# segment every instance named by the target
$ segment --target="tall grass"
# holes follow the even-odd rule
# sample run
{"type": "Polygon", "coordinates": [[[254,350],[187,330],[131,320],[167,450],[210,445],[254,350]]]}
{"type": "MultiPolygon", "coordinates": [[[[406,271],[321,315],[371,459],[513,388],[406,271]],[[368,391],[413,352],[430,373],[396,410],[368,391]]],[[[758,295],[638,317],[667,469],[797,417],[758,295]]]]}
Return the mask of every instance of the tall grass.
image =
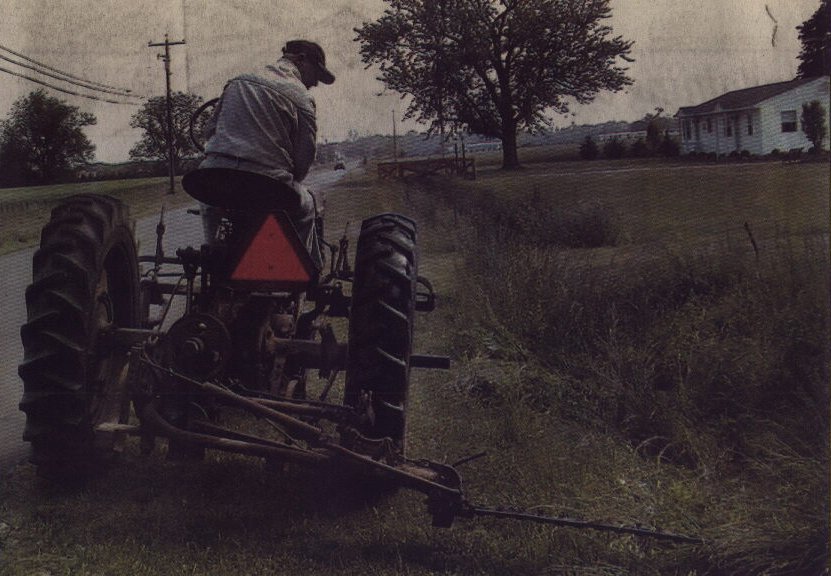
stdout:
{"type": "MultiPolygon", "coordinates": [[[[479,346],[489,347],[495,340],[544,366],[553,376],[511,389],[555,415],[584,422],[627,438],[640,454],[697,471],[708,477],[719,504],[714,505],[712,565],[727,573],[804,574],[821,572],[827,559],[828,511],[822,503],[828,494],[829,271],[827,234],[793,232],[781,226],[760,245],[749,237],[708,234],[705,242],[632,244],[620,226],[621,212],[590,196],[567,210],[536,193],[500,194],[479,186],[444,187],[441,182],[419,187],[434,212],[437,202],[445,202],[455,214],[454,227],[483,311],[479,346]]],[[[486,380],[467,383],[474,395],[506,403],[498,388],[486,380]]]]}

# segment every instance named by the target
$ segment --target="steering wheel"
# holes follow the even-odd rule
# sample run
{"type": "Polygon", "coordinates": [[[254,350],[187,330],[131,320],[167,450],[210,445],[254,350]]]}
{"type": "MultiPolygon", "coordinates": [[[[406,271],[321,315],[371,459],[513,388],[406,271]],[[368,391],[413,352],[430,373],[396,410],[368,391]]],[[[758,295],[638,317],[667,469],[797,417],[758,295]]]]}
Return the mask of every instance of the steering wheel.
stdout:
{"type": "Polygon", "coordinates": [[[189,121],[188,132],[192,143],[200,152],[204,152],[204,138],[202,133],[202,127],[205,121],[202,117],[207,111],[213,112],[214,107],[218,104],[220,98],[218,97],[205,102],[191,114],[189,121]]]}

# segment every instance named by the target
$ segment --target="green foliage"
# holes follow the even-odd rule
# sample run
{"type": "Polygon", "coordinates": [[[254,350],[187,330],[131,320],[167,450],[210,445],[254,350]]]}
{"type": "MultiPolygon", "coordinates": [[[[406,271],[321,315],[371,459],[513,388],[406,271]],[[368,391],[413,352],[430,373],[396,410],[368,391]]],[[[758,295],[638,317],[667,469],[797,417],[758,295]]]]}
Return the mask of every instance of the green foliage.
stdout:
{"type": "MultiPolygon", "coordinates": [[[[142,137],[130,151],[130,158],[137,160],[162,160],[168,163],[168,130],[166,98],[161,96],[149,99],[131,118],[130,126],[144,131],[142,137]]],[[[173,155],[175,166],[178,172],[184,159],[200,153],[189,137],[190,118],[203,102],[202,96],[182,92],[173,92],[171,96],[173,155]]]]}
{"type": "Polygon", "coordinates": [[[431,125],[431,131],[462,130],[503,139],[503,168],[517,168],[516,135],[519,130],[533,130],[546,126],[546,111],[567,112],[569,100],[587,104],[602,90],[617,91],[632,83],[619,59],[627,60],[632,43],[611,35],[612,28],[604,23],[611,13],[608,0],[577,1],[573,0],[536,0],[501,2],[486,0],[455,0],[444,2],[429,0],[385,0],[389,6],[379,19],[356,29],[362,59],[367,65],[378,64],[381,79],[388,88],[412,97],[405,116],[431,125]]]}
{"type": "MultiPolygon", "coordinates": [[[[697,501],[702,524],[709,526],[707,558],[690,564],[684,572],[739,574],[820,574],[827,560],[828,512],[814,496],[828,492],[828,413],[829,263],[823,229],[800,223],[794,212],[828,211],[822,182],[813,182],[819,191],[804,202],[779,206],[778,168],[764,175],[770,189],[762,192],[750,181],[722,196],[723,203],[700,189],[691,199],[685,190],[643,199],[644,189],[629,188],[621,205],[630,210],[613,218],[628,221],[629,231],[622,230],[615,247],[571,249],[545,237],[545,226],[534,223],[564,214],[573,198],[585,202],[614,196],[586,191],[612,177],[605,174],[563,198],[569,179],[552,175],[552,194],[544,195],[526,185],[541,186],[538,173],[517,184],[517,189],[470,193],[455,189],[442,197],[465,219],[458,225],[470,285],[481,288],[468,303],[483,329],[468,328],[464,356],[542,366],[542,372],[524,367],[523,377],[502,380],[478,367],[458,385],[470,399],[506,416],[505,435],[526,436],[535,411],[601,430],[611,430],[629,441],[637,453],[668,465],[696,471],[708,486],[680,486],[672,499],[676,507],[697,501]],[[697,236],[681,235],[677,221],[661,243],[629,244],[634,229],[656,225],[653,212],[638,214],[645,202],[656,212],[695,213],[698,221],[725,209],[742,210],[744,197],[767,218],[783,218],[766,229],[767,240],[757,256],[746,236],[717,240],[720,221],[709,219],[697,236]],[[668,237],[685,238],[685,242],[666,242],[668,237]],[[518,401],[528,406],[516,415],[518,401]]],[[[676,187],[687,188],[679,175],[675,174],[676,187]]],[[[803,182],[791,182],[792,189],[802,190],[803,182]]]]}
{"type": "Polygon", "coordinates": [[[680,145],[677,140],[671,137],[667,130],[657,149],[658,154],[665,157],[676,157],[680,155],[680,145]]]}
{"type": "Polygon", "coordinates": [[[619,237],[619,230],[614,213],[597,203],[589,202],[566,209],[556,208],[542,200],[538,192],[530,197],[505,205],[497,198],[492,195],[484,195],[478,198],[476,210],[495,225],[493,231],[500,240],[506,240],[527,246],[546,248],[552,246],[572,248],[592,248],[617,245],[619,237]]]}
{"type": "Polygon", "coordinates": [[[649,156],[652,153],[649,147],[643,139],[640,138],[633,143],[630,151],[632,156],[637,158],[641,158],[649,156]]]}
{"type": "Polygon", "coordinates": [[[796,28],[799,32],[798,37],[802,45],[801,51],[798,57],[800,61],[797,72],[797,77],[802,78],[818,77],[831,74],[831,0],[820,0],[820,5],[811,17],[796,28]]]}
{"type": "Polygon", "coordinates": [[[820,101],[814,100],[809,103],[803,103],[800,117],[802,129],[806,136],[812,143],[814,152],[819,153],[822,149],[823,140],[827,134],[828,130],[826,122],[826,112],[820,101]]]}
{"type": "Polygon", "coordinates": [[[505,326],[512,326],[530,349],[565,366],[581,365],[582,381],[595,391],[612,385],[594,398],[596,417],[617,427],[637,444],[659,435],[664,440],[652,443],[667,457],[691,464],[714,457],[713,447],[687,434],[690,426],[702,429],[726,451],[749,454],[748,444],[760,431],[755,421],[787,423],[798,419],[802,426],[788,433],[787,440],[818,449],[817,441],[826,437],[828,426],[824,343],[828,330],[826,259],[816,257],[823,249],[818,245],[776,254],[762,266],[746,259],[739,247],[722,246],[717,261],[688,252],[658,254],[617,270],[595,265],[587,253],[572,255],[567,249],[618,245],[620,232],[606,209],[595,206],[592,219],[579,211],[566,211],[533,199],[505,201],[478,197],[471,220],[476,223],[475,251],[470,254],[475,269],[484,276],[504,279],[497,283],[487,283],[489,300],[501,303],[497,313],[505,326]],[[726,422],[740,425],[741,434],[726,422]],[[566,232],[580,229],[581,235],[566,232]]]}
{"type": "Polygon", "coordinates": [[[608,159],[621,159],[626,153],[626,145],[616,137],[613,138],[606,142],[603,147],[603,156],[608,159]]]}
{"type": "Polygon", "coordinates": [[[599,154],[599,149],[597,145],[591,136],[587,135],[583,143],[581,143],[579,151],[580,157],[585,160],[594,160],[598,158],[599,154]]]}
{"type": "Polygon", "coordinates": [[[661,132],[660,127],[657,121],[657,117],[653,117],[648,122],[646,132],[646,144],[649,150],[653,152],[657,151],[661,141],[661,132]]]}
{"type": "Polygon", "coordinates": [[[44,89],[38,89],[14,102],[8,117],[0,125],[0,182],[7,186],[52,182],[79,166],[93,160],[95,147],[83,132],[83,128],[96,123],[96,117],[49,95],[44,89]]]}

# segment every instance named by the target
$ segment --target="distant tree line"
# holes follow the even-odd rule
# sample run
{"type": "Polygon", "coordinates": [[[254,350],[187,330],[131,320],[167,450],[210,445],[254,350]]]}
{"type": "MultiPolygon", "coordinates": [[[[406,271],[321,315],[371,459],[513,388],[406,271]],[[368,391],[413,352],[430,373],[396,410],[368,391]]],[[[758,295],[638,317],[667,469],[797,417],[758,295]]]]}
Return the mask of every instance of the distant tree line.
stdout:
{"type": "MultiPolygon", "coordinates": [[[[0,121],[0,186],[24,186],[103,177],[89,165],[94,161],[95,147],[84,132],[84,128],[98,123],[95,116],[48,94],[45,89],[39,88],[14,102],[6,119],[0,121]]],[[[142,137],[130,151],[131,163],[105,171],[108,177],[141,177],[166,175],[168,168],[167,122],[165,97],[153,97],[146,101],[132,117],[131,126],[142,130],[142,137]]],[[[173,142],[173,155],[176,172],[181,173],[193,167],[193,160],[199,152],[191,141],[188,130],[191,116],[202,104],[202,97],[192,94],[177,92],[172,94],[173,142]]],[[[205,123],[203,117],[198,123],[197,130],[205,123]]]]}
{"type": "Polygon", "coordinates": [[[636,139],[630,146],[622,139],[614,136],[604,142],[601,148],[591,135],[587,135],[581,144],[579,149],[580,157],[585,160],[593,160],[601,157],[609,159],[618,159],[627,156],[643,158],[653,156],[672,157],[680,155],[680,148],[679,144],[666,127],[665,118],[659,118],[661,110],[656,115],[647,114],[642,122],[646,124],[645,135],[636,139]]]}

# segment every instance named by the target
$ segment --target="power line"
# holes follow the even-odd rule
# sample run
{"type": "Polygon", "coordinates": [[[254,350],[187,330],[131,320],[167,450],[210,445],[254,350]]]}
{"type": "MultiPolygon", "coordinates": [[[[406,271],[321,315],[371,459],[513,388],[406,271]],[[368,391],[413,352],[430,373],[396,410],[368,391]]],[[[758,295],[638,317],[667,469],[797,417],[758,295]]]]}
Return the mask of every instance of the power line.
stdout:
{"type": "Polygon", "coordinates": [[[108,103],[138,106],[140,104],[136,102],[115,101],[111,99],[103,98],[93,95],[89,95],[76,92],[56,86],[41,80],[1,67],[0,68],[0,72],[4,72],[36,83],[64,93],[89,99],[108,103]]]}
{"type": "Polygon", "coordinates": [[[115,95],[134,98],[141,98],[141,96],[128,93],[130,91],[119,91],[96,87],[94,83],[90,83],[83,81],[79,81],[69,80],[58,75],[38,69],[37,67],[23,63],[7,57],[0,54],[0,59],[33,71],[40,74],[65,82],[72,85],[100,92],[113,94],[115,95]]]}
{"type": "Polygon", "coordinates": [[[0,49],[10,53],[31,63],[50,71],[55,72],[70,79],[75,80],[103,88],[113,90],[129,93],[132,91],[131,90],[117,87],[93,81],[78,77],[37,61],[0,44],[0,49]]]}

